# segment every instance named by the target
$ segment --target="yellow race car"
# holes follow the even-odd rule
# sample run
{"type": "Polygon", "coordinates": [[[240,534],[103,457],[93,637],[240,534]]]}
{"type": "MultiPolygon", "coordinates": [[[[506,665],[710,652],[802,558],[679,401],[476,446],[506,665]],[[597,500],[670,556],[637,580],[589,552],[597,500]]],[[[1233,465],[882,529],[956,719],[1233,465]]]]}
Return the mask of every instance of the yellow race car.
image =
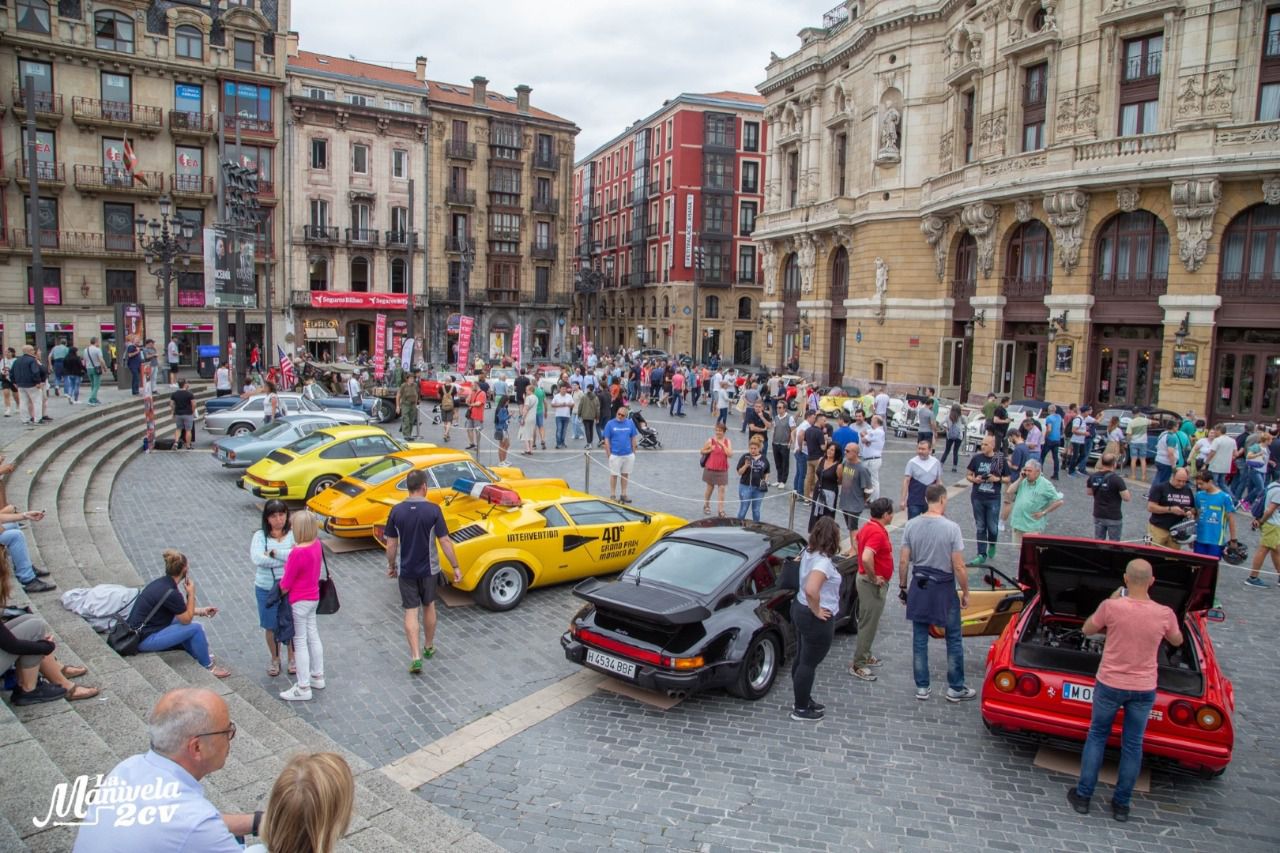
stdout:
{"type": "MultiPolygon", "coordinates": [[[[462,572],[462,580],[452,585],[461,591],[474,592],[477,602],[488,610],[505,611],[517,606],[529,589],[621,571],[641,552],[665,534],[686,524],[686,520],[666,513],[649,512],[612,502],[584,492],[546,485],[508,485],[461,480],[454,484],[455,495],[445,498],[442,507],[462,572]]],[[[374,538],[385,546],[384,526],[376,526],[374,538]]]]}
{"type": "Polygon", "coordinates": [[[366,425],[336,425],[315,430],[309,435],[272,452],[251,466],[237,484],[258,497],[304,500],[315,496],[357,469],[386,455],[412,448],[429,448],[435,445],[424,443],[402,443],[379,427],[366,425]]]}
{"type": "Polygon", "coordinates": [[[485,468],[463,451],[451,448],[433,447],[393,453],[362,467],[308,501],[307,507],[324,519],[324,529],[332,535],[343,538],[359,538],[371,536],[374,526],[384,523],[391,508],[407,496],[406,479],[409,472],[416,469],[427,473],[427,498],[439,505],[446,496],[455,494],[452,490],[454,482],[460,478],[483,483],[503,482],[515,488],[528,484],[548,485],[568,489],[564,479],[525,480],[521,469],[512,467],[485,468]]]}

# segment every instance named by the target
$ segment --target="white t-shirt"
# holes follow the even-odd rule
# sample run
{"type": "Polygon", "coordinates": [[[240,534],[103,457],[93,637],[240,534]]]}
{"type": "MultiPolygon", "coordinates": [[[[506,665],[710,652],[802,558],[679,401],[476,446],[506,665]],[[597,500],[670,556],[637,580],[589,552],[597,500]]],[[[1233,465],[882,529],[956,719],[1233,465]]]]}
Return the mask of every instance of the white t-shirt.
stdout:
{"type": "Polygon", "coordinates": [[[1237,448],[1234,439],[1224,434],[1211,442],[1210,449],[1215,453],[1209,464],[1209,469],[1212,473],[1225,474],[1230,472],[1234,454],[1237,448]]]}
{"type": "Polygon", "coordinates": [[[1211,448],[1211,443],[1208,437],[1206,436],[1198,439],[1194,447],[1194,453],[1198,462],[1202,465],[1207,458],[1211,448]]]}
{"type": "Polygon", "coordinates": [[[928,486],[938,481],[941,470],[941,465],[938,459],[932,456],[922,459],[918,455],[911,458],[908,462],[905,469],[905,475],[911,477],[923,485],[928,486]]]}
{"type": "Polygon", "coordinates": [[[167,360],[171,363],[177,363],[180,359],[179,347],[175,341],[169,341],[167,348],[167,360]]]}
{"type": "Polygon", "coordinates": [[[348,378],[347,386],[348,396],[354,398],[361,396],[361,385],[358,379],[354,375],[348,378]]]}
{"type": "Polygon", "coordinates": [[[808,606],[808,600],[805,591],[805,583],[809,574],[815,571],[822,573],[824,579],[819,591],[819,606],[828,610],[833,616],[839,610],[839,593],[841,582],[841,576],[831,559],[823,554],[805,549],[801,557],[799,571],[799,582],[800,588],[797,594],[797,599],[803,606],[808,606]]]}
{"type": "Polygon", "coordinates": [[[869,459],[879,458],[883,455],[885,440],[885,430],[881,427],[872,427],[862,432],[860,439],[862,454],[861,458],[864,462],[869,459]]]}
{"type": "Polygon", "coordinates": [[[216,390],[231,390],[231,380],[229,367],[221,366],[215,372],[215,386],[216,390]]]}
{"type": "Polygon", "coordinates": [[[873,405],[874,413],[882,417],[886,416],[890,400],[889,395],[883,391],[875,396],[873,405]]]}
{"type": "Polygon", "coordinates": [[[573,398],[571,394],[565,393],[557,393],[552,399],[551,403],[555,417],[570,417],[573,406],[573,398]]]}
{"type": "Polygon", "coordinates": [[[806,419],[800,419],[796,425],[792,433],[791,448],[792,452],[802,452],[805,446],[804,439],[804,432],[813,425],[806,419]]]}

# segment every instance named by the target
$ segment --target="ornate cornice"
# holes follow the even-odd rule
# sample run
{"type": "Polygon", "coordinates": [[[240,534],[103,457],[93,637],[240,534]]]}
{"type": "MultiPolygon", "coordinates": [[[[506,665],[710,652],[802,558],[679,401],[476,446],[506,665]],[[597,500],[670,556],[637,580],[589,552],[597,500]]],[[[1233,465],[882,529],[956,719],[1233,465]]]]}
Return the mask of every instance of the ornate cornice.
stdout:
{"type": "Polygon", "coordinates": [[[1055,253],[1062,268],[1069,273],[1073,272],[1078,263],[1080,251],[1083,241],[1083,226],[1089,203],[1090,196],[1079,188],[1056,191],[1046,194],[1043,201],[1044,207],[1049,220],[1054,229],[1055,253]]]}
{"type": "Polygon", "coordinates": [[[1212,220],[1217,211],[1221,196],[1221,184],[1217,176],[1173,181],[1171,188],[1171,197],[1178,230],[1179,256],[1188,271],[1195,272],[1202,264],[1207,254],[1209,238],[1212,234],[1212,220]]]}

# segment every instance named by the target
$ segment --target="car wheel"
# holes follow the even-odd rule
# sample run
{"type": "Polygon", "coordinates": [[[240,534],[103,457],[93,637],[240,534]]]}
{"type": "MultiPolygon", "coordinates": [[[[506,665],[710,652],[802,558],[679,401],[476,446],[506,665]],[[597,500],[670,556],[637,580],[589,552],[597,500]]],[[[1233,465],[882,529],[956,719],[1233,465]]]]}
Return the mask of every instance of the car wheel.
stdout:
{"type": "Polygon", "coordinates": [[[394,414],[394,406],[385,400],[379,399],[373,403],[370,414],[370,421],[376,423],[381,423],[391,420],[394,414]]]}
{"type": "Polygon", "coordinates": [[[776,679],[782,657],[780,644],[776,635],[772,633],[764,633],[755,637],[748,648],[739,669],[738,679],[729,690],[736,696],[753,701],[760,699],[769,693],[776,679]]]}
{"type": "Polygon", "coordinates": [[[233,437],[238,437],[247,435],[253,432],[254,428],[252,424],[240,422],[232,425],[228,430],[228,434],[233,437]]]}
{"type": "Polygon", "coordinates": [[[341,479],[338,475],[326,474],[318,477],[311,483],[307,493],[307,499],[313,498],[320,493],[336,484],[341,479]]]}
{"type": "Polygon", "coordinates": [[[505,562],[491,567],[485,574],[477,590],[479,604],[488,610],[500,612],[513,609],[520,603],[528,589],[528,577],[523,567],[519,563],[505,562]]]}

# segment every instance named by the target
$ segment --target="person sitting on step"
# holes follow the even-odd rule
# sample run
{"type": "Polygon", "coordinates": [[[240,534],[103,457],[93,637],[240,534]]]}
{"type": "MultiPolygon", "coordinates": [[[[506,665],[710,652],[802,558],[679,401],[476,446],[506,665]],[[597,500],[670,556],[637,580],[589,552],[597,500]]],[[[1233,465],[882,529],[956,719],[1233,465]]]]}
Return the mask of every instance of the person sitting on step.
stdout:
{"type": "Polygon", "coordinates": [[[0,533],[0,545],[6,549],[13,568],[13,572],[28,594],[56,590],[56,584],[43,580],[51,575],[49,571],[35,568],[32,563],[24,533],[20,528],[20,523],[24,521],[36,522],[43,520],[45,512],[33,510],[19,512],[13,504],[0,507],[0,522],[4,529],[0,533]]]}
{"type": "MultiPolygon", "coordinates": [[[[17,684],[11,695],[12,705],[19,706],[38,704],[64,698],[73,701],[91,698],[99,694],[99,688],[74,684],[70,679],[86,675],[88,667],[61,664],[54,654],[56,646],[46,622],[35,613],[20,613],[10,618],[0,619],[0,675],[12,667],[16,670],[17,684]]],[[[0,555],[0,609],[8,605],[12,574],[8,560],[0,555]]]]}
{"type": "Polygon", "coordinates": [[[203,625],[193,621],[196,616],[213,618],[219,610],[215,607],[196,607],[195,583],[190,576],[188,561],[184,554],[174,549],[168,549],[163,552],[165,574],[147,584],[139,594],[127,619],[129,625],[140,631],[142,638],[138,648],[142,652],[156,652],[181,647],[219,679],[231,675],[230,669],[213,663],[203,625]]]}

